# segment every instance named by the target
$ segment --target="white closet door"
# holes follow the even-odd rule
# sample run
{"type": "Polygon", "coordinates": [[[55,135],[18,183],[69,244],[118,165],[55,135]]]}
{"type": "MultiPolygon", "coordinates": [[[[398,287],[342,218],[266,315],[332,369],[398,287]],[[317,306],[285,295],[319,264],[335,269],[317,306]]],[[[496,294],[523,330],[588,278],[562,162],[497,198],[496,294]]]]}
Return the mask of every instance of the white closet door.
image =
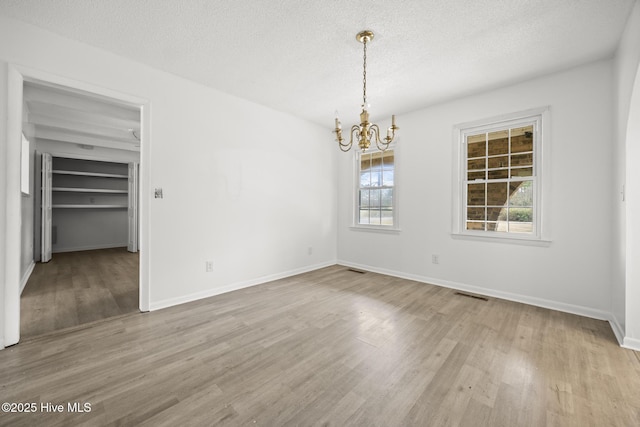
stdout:
{"type": "Polygon", "coordinates": [[[52,156],[48,153],[42,153],[42,192],[41,205],[42,209],[41,246],[41,261],[46,262],[50,261],[52,256],[52,178],[52,156]]]}
{"type": "Polygon", "coordinates": [[[128,252],[138,252],[138,173],[139,163],[129,163],[128,168],[128,252]]]}

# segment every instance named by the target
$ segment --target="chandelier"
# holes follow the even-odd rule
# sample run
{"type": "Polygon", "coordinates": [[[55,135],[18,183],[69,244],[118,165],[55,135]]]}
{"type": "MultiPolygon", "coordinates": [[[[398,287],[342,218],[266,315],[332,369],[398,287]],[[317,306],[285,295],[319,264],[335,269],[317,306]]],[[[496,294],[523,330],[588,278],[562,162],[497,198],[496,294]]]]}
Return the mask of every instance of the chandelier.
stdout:
{"type": "Polygon", "coordinates": [[[339,144],[340,149],[345,152],[349,151],[353,145],[354,137],[358,140],[358,145],[363,152],[369,148],[372,141],[375,141],[376,145],[380,151],[385,151],[392,142],[395,136],[395,131],[399,129],[395,123],[395,115],[392,115],[392,121],[391,125],[387,130],[387,135],[381,141],[380,136],[380,131],[378,125],[369,122],[369,116],[366,91],[366,71],[367,49],[367,43],[371,41],[374,35],[372,31],[364,30],[356,35],[356,39],[363,44],[363,98],[362,111],[360,114],[360,125],[352,125],[350,133],[350,139],[348,143],[343,142],[342,129],[340,121],[336,113],[335,126],[336,139],[339,144]]]}

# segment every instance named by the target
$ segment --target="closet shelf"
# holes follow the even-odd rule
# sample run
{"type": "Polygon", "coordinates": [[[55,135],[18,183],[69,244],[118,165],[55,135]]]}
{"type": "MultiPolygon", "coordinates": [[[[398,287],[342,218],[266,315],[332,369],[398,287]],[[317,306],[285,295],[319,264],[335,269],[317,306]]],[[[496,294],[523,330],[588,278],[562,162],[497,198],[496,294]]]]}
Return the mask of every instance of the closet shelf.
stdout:
{"type": "Polygon", "coordinates": [[[90,188],[68,187],[52,187],[52,191],[57,192],[66,192],[89,193],[101,193],[122,194],[127,194],[129,190],[105,189],[90,188]]]}
{"type": "Polygon", "coordinates": [[[115,178],[128,179],[128,175],[120,174],[101,173],[93,172],[76,171],[68,170],[52,170],[53,175],[54,174],[66,175],[85,176],[99,177],[110,178],[115,178]]]}
{"type": "Polygon", "coordinates": [[[51,207],[55,209],[61,208],[59,209],[126,209],[129,207],[126,205],[104,205],[92,204],[94,205],[88,204],[55,204],[51,207]]]}

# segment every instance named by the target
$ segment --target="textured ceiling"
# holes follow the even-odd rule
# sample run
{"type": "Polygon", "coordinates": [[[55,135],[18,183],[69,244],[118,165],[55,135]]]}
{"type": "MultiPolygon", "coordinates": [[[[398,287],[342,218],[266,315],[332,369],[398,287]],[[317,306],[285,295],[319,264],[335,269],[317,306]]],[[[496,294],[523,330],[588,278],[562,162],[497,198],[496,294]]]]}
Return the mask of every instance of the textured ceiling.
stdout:
{"type": "Polygon", "coordinates": [[[0,13],[241,97],[332,127],[334,110],[340,110],[344,125],[356,121],[362,94],[362,45],[355,40],[355,33],[370,28],[376,34],[368,49],[368,96],[373,120],[413,110],[439,102],[509,84],[613,55],[635,0],[349,0],[7,0],[0,0],[0,13]]]}

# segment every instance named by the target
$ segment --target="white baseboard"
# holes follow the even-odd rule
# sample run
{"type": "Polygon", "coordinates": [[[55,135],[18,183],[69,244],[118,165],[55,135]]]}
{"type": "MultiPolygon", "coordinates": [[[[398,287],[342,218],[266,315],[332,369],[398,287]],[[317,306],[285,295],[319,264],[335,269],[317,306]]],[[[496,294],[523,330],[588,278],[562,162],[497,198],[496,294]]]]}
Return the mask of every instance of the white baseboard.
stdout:
{"type": "Polygon", "coordinates": [[[94,250],[105,249],[116,248],[127,247],[127,243],[126,242],[122,243],[118,243],[102,245],[96,245],[82,246],[62,248],[53,248],[52,253],[74,252],[79,251],[94,250]]]}
{"type": "Polygon", "coordinates": [[[621,346],[625,346],[623,345],[624,341],[624,331],[615,315],[611,314],[609,319],[609,323],[616,338],[616,339],[620,345],[621,346]]]}
{"type": "Polygon", "coordinates": [[[387,275],[435,285],[439,286],[502,299],[555,310],[597,319],[610,321],[612,315],[606,311],[534,297],[506,292],[455,282],[445,280],[384,269],[371,266],[353,263],[346,261],[338,260],[338,264],[359,269],[387,275]]]}
{"type": "Polygon", "coordinates": [[[609,322],[618,342],[621,347],[632,350],[640,351],[640,339],[626,337],[623,329],[618,321],[618,319],[612,314],[609,322]]]}
{"type": "Polygon", "coordinates": [[[35,267],[35,262],[32,260],[26,271],[21,279],[20,286],[20,295],[21,295],[33,271],[35,267]]]}
{"type": "Polygon", "coordinates": [[[632,349],[630,350],[640,351],[640,339],[625,337],[621,345],[623,348],[632,349]]]}
{"type": "Polygon", "coordinates": [[[257,278],[245,281],[233,283],[204,291],[173,298],[163,300],[150,303],[150,311],[157,310],[210,297],[229,292],[265,283],[300,274],[330,266],[335,265],[337,261],[334,260],[296,269],[257,278]]]}

